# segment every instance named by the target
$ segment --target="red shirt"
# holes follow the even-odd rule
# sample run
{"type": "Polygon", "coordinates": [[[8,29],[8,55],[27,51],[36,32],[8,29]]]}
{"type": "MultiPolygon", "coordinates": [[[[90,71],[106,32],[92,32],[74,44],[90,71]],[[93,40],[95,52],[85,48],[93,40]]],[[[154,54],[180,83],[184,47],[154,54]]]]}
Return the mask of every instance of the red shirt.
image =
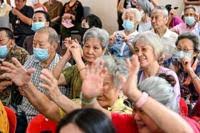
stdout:
{"type": "MultiPolygon", "coordinates": [[[[112,122],[115,128],[116,132],[117,133],[138,133],[137,126],[134,119],[134,116],[129,114],[124,114],[112,113],[112,122]]],[[[184,117],[184,118],[192,128],[194,132],[195,133],[200,133],[200,127],[198,123],[191,119],[187,117],[184,117]]]]}

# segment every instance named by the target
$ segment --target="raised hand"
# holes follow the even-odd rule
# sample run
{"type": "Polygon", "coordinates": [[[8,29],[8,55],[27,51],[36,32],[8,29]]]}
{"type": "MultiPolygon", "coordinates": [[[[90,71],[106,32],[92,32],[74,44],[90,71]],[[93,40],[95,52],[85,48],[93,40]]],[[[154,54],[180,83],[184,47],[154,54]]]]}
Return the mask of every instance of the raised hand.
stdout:
{"type": "Polygon", "coordinates": [[[80,60],[82,60],[82,58],[83,54],[82,49],[78,41],[76,40],[72,40],[70,46],[70,50],[72,54],[73,58],[76,62],[80,60]]]}
{"type": "Polygon", "coordinates": [[[106,73],[106,71],[103,64],[104,64],[102,60],[99,60],[97,61],[93,64],[90,66],[86,66],[86,75],[83,81],[82,86],[82,92],[84,97],[90,99],[94,98],[100,95],[101,93],[102,95],[103,89],[103,83],[104,77],[106,73]]]}
{"type": "Polygon", "coordinates": [[[0,79],[9,79],[13,82],[18,86],[22,86],[30,82],[31,78],[31,74],[36,70],[32,68],[26,70],[20,63],[16,58],[12,58],[12,60],[13,64],[8,62],[3,62],[0,68],[2,70],[6,72],[0,76],[0,79]]]}
{"type": "Polygon", "coordinates": [[[140,66],[140,62],[139,64],[138,56],[136,55],[134,55],[130,58],[132,59],[127,59],[127,65],[129,73],[128,77],[126,81],[126,83],[124,83],[123,89],[123,93],[127,96],[129,97],[135,93],[135,91],[138,91],[137,86],[137,76],[140,66]]]}
{"type": "Polygon", "coordinates": [[[52,74],[48,69],[43,69],[41,72],[41,73],[40,77],[43,82],[42,81],[41,86],[47,90],[48,90],[47,96],[52,100],[55,101],[59,98],[62,94],[58,87],[58,83],[57,81],[52,74]]]}

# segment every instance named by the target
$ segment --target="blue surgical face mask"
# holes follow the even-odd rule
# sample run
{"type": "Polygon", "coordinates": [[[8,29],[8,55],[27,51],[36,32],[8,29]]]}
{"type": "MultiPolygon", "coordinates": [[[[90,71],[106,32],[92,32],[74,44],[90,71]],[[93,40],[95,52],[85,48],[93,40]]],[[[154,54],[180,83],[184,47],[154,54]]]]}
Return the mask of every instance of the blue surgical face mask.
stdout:
{"type": "Polygon", "coordinates": [[[194,16],[186,16],[188,17],[184,17],[185,23],[190,26],[192,26],[196,21],[194,16]]]}
{"type": "Polygon", "coordinates": [[[43,27],[45,27],[45,22],[35,22],[33,23],[32,24],[31,30],[32,29],[34,31],[36,31],[43,27]]]}
{"type": "Polygon", "coordinates": [[[33,53],[36,59],[40,61],[44,61],[48,59],[49,56],[48,49],[36,48],[34,48],[33,51],[33,53]]]}
{"type": "Polygon", "coordinates": [[[124,20],[122,25],[123,27],[126,31],[130,31],[134,29],[134,23],[132,21],[128,20],[124,20]]]}
{"type": "Polygon", "coordinates": [[[8,45],[3,45],[5,46],[0,46],[0,58],[2,59],[6,58],[6,57],[8,54],[9,50],[7,46],[8,45]]]}

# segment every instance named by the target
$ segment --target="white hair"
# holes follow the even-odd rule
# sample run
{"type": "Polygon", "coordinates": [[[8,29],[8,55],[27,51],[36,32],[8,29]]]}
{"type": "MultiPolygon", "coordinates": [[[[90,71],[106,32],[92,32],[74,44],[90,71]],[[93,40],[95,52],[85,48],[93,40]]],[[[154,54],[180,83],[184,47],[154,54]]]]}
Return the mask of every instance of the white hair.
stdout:
{"type": "Polygon", "coordinates": [[[139,90],[140,90],[147,93],[153,98],[157,101],[159,102],[170,109],[176,112],[179,112],[179,106],[174,89],[169,82],[162,78],[154,76],[150,76],[152,77],[147,78],[141,82],[138,86],[139,90]]]}
{"type": "Polygon", "coordinates": [[[124,20],[126,13],[130,13],[134,14],[134,18],[136,22],[140,22],[142,17],[142,15],[138,9],[134,8],[127,8],[129,9],[125,9],[122,15],[122,19],[124,20]]]}

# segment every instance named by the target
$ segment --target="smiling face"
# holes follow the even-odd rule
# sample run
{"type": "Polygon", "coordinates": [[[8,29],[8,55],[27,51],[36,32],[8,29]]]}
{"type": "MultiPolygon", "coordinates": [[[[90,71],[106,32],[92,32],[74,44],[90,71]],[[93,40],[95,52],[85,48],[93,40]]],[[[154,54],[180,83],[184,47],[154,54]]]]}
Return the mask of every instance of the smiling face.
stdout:
{"type": "Polygon", "coordinates": [[[134,115],[134,119],[136,123],[138,130],[139,133],[158,133],[162,132],[161,130],[151,118],[141,110],[140,109],[136,109],[134,115]]]}
{"type": "Polygon", "coordinates": [[[87,63],[92,63],[99,57],[103,54],[103,48],[101,44],[101,41],[99,39],[95,38],[90,38],[86,40],[83,47],[83,57],[86,62],[87,60],[87,63]]]}
{"type": "Polygon", "coordinates": [[[155,56],[153,48],[149,45],[143,41],[142,40],[138,40],[134,46],[134,55],[135,53],[138,57],[140,64],[141,68],[145,68],[152,64],[152,63],[157,62],[156,56],[155,56]]]}

